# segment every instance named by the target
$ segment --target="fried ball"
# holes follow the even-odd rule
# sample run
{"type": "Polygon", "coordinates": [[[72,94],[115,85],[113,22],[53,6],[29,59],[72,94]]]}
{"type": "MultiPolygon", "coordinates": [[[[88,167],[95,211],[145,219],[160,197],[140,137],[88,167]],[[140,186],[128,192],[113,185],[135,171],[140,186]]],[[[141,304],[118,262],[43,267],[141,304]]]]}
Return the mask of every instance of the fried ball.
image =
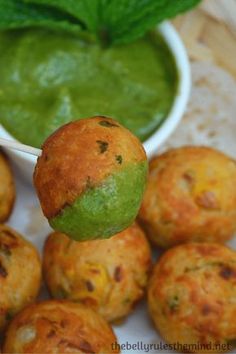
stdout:
{"type": "Polygon", "coordinates": [[[147,161],[145,152],[139,140],[131,133],[114,120],[101,116],[72,122],[60,128],[45,141],[42,154],[38,160],[34,175],[34,182],[43,211],[53,229],[64,233],[76,240],[85,240],[109,237],[121,231],[132,224],[138,212],[145,187],[147,168],[147,161]]]}
{"type": "Polygon", "coordinates": [[[0,152],[0,222],[3,222],[7,220],[11,213],[14,204],[15,196],[15,188],[14,184],[13,177],[9,164],[5,156],[0,152]]]}
{"type": "Polygon", "coordinates": [[[92,353],[101,354],[120,353],[116,346],[117,340],[112,329],[100,315],[85,306],[67,301],[61,301],[51,300],[28,306],[14,318],[7,330],[3,351],[7,353],[53,353],[57,354],[62,353],[92,353]]]}
{"type": "Polygon", "coordinates": [[[37,295],[39,290],[41,278],[41,265],[38,253],[31,243],[26,240],[11,228],[4,225],[0,225],[0,332],[4,328],[8,321],[18,312],[29,303],[33,302],[37,295]]]}
{"type": "MultiPolygon", "coordinates": [[[[169,343],[179,343],[183,345],[194,345],[199,344],[204,345],[208,344],[205,351],[210,351],[209,344],[212,345],[211,349],[215,353],[220,352],[220,348],[224,348],[232,349],[231,344],[235,343],[236,333],[236,324],[235,320],[236,310],[236,252],[220,244],[212,243],[186,243],[178,246],[167,251],[161,258],[154,268],[150,281],[148,289],[148,299],[149,311],[157,329],[165,340],[169,343]],[[219,346],[214,346],[217,342],[219,346]]],[[[198,350],[192,346],[191,352],[204,352],[203,348],[198,350]]]]}
{"type": "Polygon", "coordinates": [[[64,234],[58,233],[52,233],[48,238],[44,246],[43,269],[46,282],[52,296],[56,298],[64,298],[83,303],[97,311],[109,321],[115,321],[128,315],[139,299],[143,296],[151,263],[151,255],[149,245],[140,227],[135,224],[124,231],[107,240],[95,240],[78,243],[69,239],[64,234]]]}
{"type": "Polygon", "coordinates": [[[208,147],[184,147],[176,149],[170,150],[163,154],[154,158],[150,164],[150,171],[146,190],[139,214],[139,220],[146,231],[149,237],[156,245],[167,248],[177,244],[190,241],[207,242],[223,242],[229,239],[236,230],[236,190],[235,186],[236,176],[236,165],[235,161],[220,152],[208,147]]]}

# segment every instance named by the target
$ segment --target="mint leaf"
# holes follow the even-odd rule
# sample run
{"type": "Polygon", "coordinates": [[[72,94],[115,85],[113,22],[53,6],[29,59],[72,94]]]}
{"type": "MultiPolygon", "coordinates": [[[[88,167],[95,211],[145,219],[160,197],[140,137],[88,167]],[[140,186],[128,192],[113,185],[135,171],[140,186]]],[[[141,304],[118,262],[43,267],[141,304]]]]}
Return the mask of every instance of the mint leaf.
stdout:
{"type": "Polygon", "coordinates": [[[198,4],[201,0],[0,0],[0,29],[33,26],[45,26],[51,28],[59,28],[71,31],[77,33],[82,28],[95,35],[99,38],[101,42],[108,44],[118,44],[127,43],[143,36],[146,32],[165,19],[173,17],[178,14],[189,9],[198,4]]]}
{"type": "Polygon", "coordinates": [[[113,44],[127,43],[143,36],[146,32],[157,24],[182,12],[185,11],[198,4],[201,0],[25,0],[26,2],[48,5],[74,16],[80,20],[86,27],[90,31],[96,34],[101,40],[113,44]]]}
{"type": "Polygon", "coordinates": [[[90,32],[96,33],[98,29],[99,19],[99,6],[100,0],[23,0],[27,3],[43,5],[50,6],[54,8],[62,11],[75,17],[83,23],[90,32]]]}
{"type": "Polygon", "coordinates": [[[72,32],[78,34],[81,30],[81,25],[78,20],[58,11],[57,9],[50,9],[44,6],[36,5],[30,5],[26,4],[21,0],[0,0],[0,29],[2,30],[20,28],[35,26],[41,26],[46,27],[52,29],[60,29],[72,32]]]}
{"type": "Polygon", "coordinates": [[[188,10],[199,3],[201,0],[120,0],[118,1],[100,0],[109,4],[103,7],[103,18],[102,20],[104,28],[108,31],[111,43],[117,44],[130,42],[141,37],[149,30],[159,23],[178,14],[188,10]]]}

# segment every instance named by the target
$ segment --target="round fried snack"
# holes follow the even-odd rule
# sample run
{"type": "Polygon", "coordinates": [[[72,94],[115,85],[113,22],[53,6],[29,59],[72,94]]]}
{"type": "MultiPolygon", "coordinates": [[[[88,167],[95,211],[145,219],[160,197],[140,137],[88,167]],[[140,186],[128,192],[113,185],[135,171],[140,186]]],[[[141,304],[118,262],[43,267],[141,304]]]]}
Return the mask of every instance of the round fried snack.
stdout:
{"type": "Polygon", "coordinates": [[[64,234],[58,233],[52,233],[48,238],[44,246],[43,269],[46,282],[52,296],[56,298],[64,298],[83,303],[94,309],[109,321],[116,321],[128,315],[133,309],[135,305],[144,293],[151,264],[151,254],[149,245],[144,234],[138,225],[134,224],[122,232],[106,240],[95,240],[78,243],[69,239],[64,234]]]}
{"type": "Polygon", "coordinates": [[[236,330],[236,324],[235,320],[236,308],[236,252],[220,244],[208,243],[188,243],[173,248],[167,251],[161,258],[154,268],[150,281],[148,289],[148,299],[149,311],[156,327],[164,339],[169,343],[178,343],[183,346],[185,345],[185,350],[189,352],[210,352],[215,353],[232,349],[233,342],[235,346],[236,330]]]}
{"type": "Polygon", "coordinates": [[[41,279],[41,265],[38,253],[32,244],[26,240],[11,228],[4,225],[0,225],[0,331],[2,330],[10,319],[24,307],[28,304],[34,301],[39,291],[41,279]]]}
{"type": "Polygon", "coordinates": [[[117,341],[112,329],[100,315],[84,306],[66,301],[61,301],[51,300],[28,306],[13,319],[6,333],[6,337],[3,349],[5,353],[71,353],[86,354],[91,353],[102,354],[119,353],[117,341]]]}
{"type": "Polygon", "coordinates": [[[34,182],[44,215],[48,218],[50,225],[56,230],[64,233],[76,240],[84,240],[109,237],[129,226],[134,221],[139,209],[145,186],[147,170],[147,161],[145,152],[139,140],[131,133],[114,120],[104,117],[95,117],[69,123],[59,129],[47,139],[42,148],[43,152],[37,163],[34,175],[34,182]]]}
{"type": "Polygon", "coordinates": [[[0,152],[0,222],[3,222],[7,220],[11,213],[14,204],[15,198],[15,189],[13,177],[9,164],[5,156],[0,152]]]}
{"type": "Polygon", "coordinates": [[[167,248],[180,243],[191,241],[223,242],[231,238],[236,229],[236,190],[235,186],[236,176],[236,162],[222,153],[211,148],[203,147],[184,147],[170,150],[163,154],[156,157],[151,161],[147,187],[139,214],[139,220],[146,231],[148,236],[156,245],[167,248]]]}

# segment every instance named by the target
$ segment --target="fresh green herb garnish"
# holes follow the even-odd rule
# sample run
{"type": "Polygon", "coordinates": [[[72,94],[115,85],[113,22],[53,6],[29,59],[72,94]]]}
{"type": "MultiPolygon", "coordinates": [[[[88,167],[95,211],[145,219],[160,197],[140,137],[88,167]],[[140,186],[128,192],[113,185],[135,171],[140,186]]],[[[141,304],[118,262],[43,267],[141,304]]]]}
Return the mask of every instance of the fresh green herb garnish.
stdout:
{"type": "Polygon", "coordinates": [[[4,244],[0,244],[0,254],[2,253],[4,255],[8,258],[11,256],[11,251],[10,246],[4,244]]]}
{"type": "Polygon", "coordinates": [[[199,3],[201,0],[0,0],[0,29],[5,29],[34,26],[48,27],[54,29],[61,29],[77,33],[88,32],[96,38],[104,45],[127,43],[143,36],[149,30],[157,24],[180,13],[188,10],[199,3]]]}
{"type": "Polygon", "coordinates": [[[126,305],[132,302],[130,298],[126,298],[121,302],[125,305],[126,305]]]}
{"type": "Polygon", "coordinates": [[[64,12],[59,11],[58,9],[36,4],[29,4],[22,0],[0,0],[0,29],[3,30],[20,28],[31,27],[43,27],[53,29],[60,29],[66,31],[77,33],[77,34],[81,32],[82,26],[78,19],[74,18],[68,14],[64,12]]]}
{"type": "Polygon", "coordinates": [[[169,308],[171,311],[172,312],[176,311],[179,306],[179,297],[176,295],[168,301],[168,304],[169,308]]]}
{"type": "Polygon", "coordinates": [[[64,299],[68,298],[68,293],[62,286],[58,286],[58,288],[53,292],[53,296],[58,299],[64,299]]]}
{"type": "Polygon", "coordinates": [[[108,146],[109,146],[108,142],[98,140],[96,141],[99,146],[100,152],[101,153],[103,153],[107,151],[108,150],[108,146]]]}
{"type": "Polygon", "coordinates": [[[123,159],[121,155],[116,155],[116,161],[119,163],[117,164],[122,164],[123,159]]]}
{"type": "Polygon", "coordinates": [[[101,126],[110,128],[111,127],[118,127],[118,125],[110,122],[108,121],[100,121],[99,123],[101,126]]]}

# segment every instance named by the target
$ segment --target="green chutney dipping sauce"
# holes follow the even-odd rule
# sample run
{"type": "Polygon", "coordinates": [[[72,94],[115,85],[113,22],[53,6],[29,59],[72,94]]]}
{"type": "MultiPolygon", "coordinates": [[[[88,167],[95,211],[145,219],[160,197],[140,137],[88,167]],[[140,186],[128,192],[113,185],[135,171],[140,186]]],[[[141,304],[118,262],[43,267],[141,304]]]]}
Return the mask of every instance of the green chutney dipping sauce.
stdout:
{"type": "Polygon", "coordinates": [[[144,142],[158,127],[166,117],[172,105],[178,89],[178,74],[174,58],[163,38],[156,32],[150,32],[143,38],[126,45],[102,48],[99,44],[65,33],[33,28],[25,30],[0,32],[0,123],[17,139],[22,142],[39,148],[46,138],[59,127],[72,120],[98,115],[104,115],[112,117],[129,129],[144,142]]]}

